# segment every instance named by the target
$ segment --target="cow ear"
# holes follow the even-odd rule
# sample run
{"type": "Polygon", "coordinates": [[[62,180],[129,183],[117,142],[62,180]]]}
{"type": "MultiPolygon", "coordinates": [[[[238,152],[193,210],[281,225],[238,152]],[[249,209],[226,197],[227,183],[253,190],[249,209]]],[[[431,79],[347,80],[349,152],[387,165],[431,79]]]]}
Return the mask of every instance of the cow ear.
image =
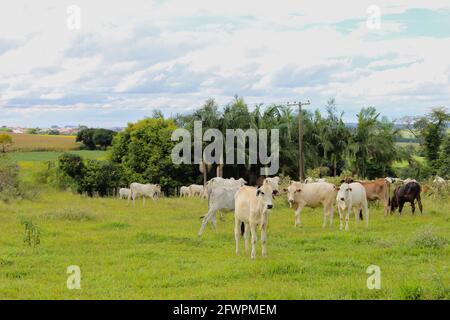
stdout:
{"type": "Polygon", "coordinates": [[[346,180],[342,180],[341,179],[340,184],[343,184],[345,181],[346,180]]]}
{"type": "Polygon", "coordinates": [[[301,192],[301,189],[297,189],[296,192],[301,192]]]}
{"type": "Polygon", "coordinates": [[[278,194],[278,190],[273,190],[272,194],[275,196],[278,194]]]}
{"type": "Polygon", "coordinates": [[[288,190],[289,189],[285,188],[284,187],[283,192],[287,192],[288,190]]]}
{"type": "Polygon", "coordinates": [[[352,188],[349,188],[349,191],[352,191],[352,188]]]}
{"type": "Polygon", "coordinates": [[[340,187],[336,187],[336,191],[339,191],[340,189],[340,187]]]}
{"type": "Polygon", "coordinates": [[[258,188],[256,192],[256,196],[259,196],[261,193],[260,189],[258,188]]]}

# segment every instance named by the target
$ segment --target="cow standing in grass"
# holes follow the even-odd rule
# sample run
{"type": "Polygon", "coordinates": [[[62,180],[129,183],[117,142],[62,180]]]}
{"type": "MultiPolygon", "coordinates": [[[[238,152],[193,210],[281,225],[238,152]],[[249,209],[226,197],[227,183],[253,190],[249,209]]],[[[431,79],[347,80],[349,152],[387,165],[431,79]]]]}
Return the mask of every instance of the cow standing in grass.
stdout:
{"type": "Polygon", "coordinates": [[[423,213],[423,207],[421,201],[421,187],[419,183],[415,182],[409,182],[408,184],[397,187],[394,191],[394,194],[391,200],[391,212],[395,212],[398,207],[400,215],[405,203],[408,202],[411,204],[413,215],[415,212],[415,201],[417,200],[419,207],[421,213],[423,213]]]}
{"type": "Polygon", "coordinates": [[[270,184],[266,182],[259,188],[246,186],[240,188],[235,196],[235,226],[234,230],[236,246],[236,254],[239,254],[239,242],[241,234],[241,223],[244,223],[245,227],[244,234],[245,250],[248,251],[248,239],[249,231],[250,229],[252,246],[251,255],[252,260],[256,258],[257,228],[259,225],[261,229],[261,235],[262,255],[264,258],[267,254],[266,242],[267,238],[268,216],[270,211],[273,207],[273,190],[270,184]]]}
{"type": "Polygon", "coordinates": [[[131,190],[127,188],[120,188],[118,193],[119,199],[126,199],[130,196],[131,190]]]}
{"type": "Polygon", "coordinates": [[[327,223],[327,216],[329,217],[330,225],[331,227],[333,220],[333,207],[337,189],[333,184],[325,182],[309,183],[308,184],[292,181],[287,189],[283,190],[288,193],[288,200],[291,207],[295,209],[295,226],[301,225],[301,212],[305,206],[307,207],[316,208],[323,204],[324,210],[324,218],[323,227],[325,227],[327,223]]]}
{"type": "Polygon", "coordinates": [[[189,187],[185,186],[182,186],[180,189],[180,197],[188,197],[190,196],[189,187]]]}
{"type": "Polygon", "coordinates": [[[136,197],[141,196],[142,196],[143,200],[143,205],[145,205],[145,201],[146,197],[148,197],[154,200],[161,192],[161,187],[157,184],[147,184],[135,183],[131,183],[130,186],[130,193],[128,199],[128,205],[131,199],[133,200],[133,205],[135,205],[135,201],[136,197]]]}
{"type": "Polygon", "coordinates": [[[336,197],[337,205],[339,213],[340,219],[340,229],[343,230],[343,211],[347,209],[346,219],[345,230],[348,230],[348,224],[350,213],[353,209],[355,216],[355,220],[357,224],[360,218],[360,212],[364,212],[366,227],[368,227],[369,219],[369,213],[367,196],[365,187],[358,182],[353,183],[343,183],[338,190],[336,197]]]}

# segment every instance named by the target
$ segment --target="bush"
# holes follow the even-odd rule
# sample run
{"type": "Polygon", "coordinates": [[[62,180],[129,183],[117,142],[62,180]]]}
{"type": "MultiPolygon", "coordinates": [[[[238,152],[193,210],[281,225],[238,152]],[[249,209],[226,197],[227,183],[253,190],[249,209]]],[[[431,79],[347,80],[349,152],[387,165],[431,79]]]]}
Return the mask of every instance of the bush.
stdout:
{"type": "Polygon", "coordinates": [[[411,245],[415,247],[421,248],[432,249],[440,249],[444,247],[447,243],[447,239],[446,239],[435,234],[434,228],[430,226],[426,226],[415,234],[411,240],[411,245]]]}
{"type": "Polygon", "coordinates": [[[120,165],[107,161],[89,160],[85,165],[82,178],[80,180],[78,190],[81,193],[86,192],[90,197],[97,193],[101,196],[113,195],[115,190],[123,184],[122,179],[123,175],[123,171],[120,165]]]}
{"type": "Polygon", "coordinates": [[[70,177],[75,179],[79,179],[83,174],[84,166],[83,159],[78,155],[70,153],[63,153],[58,159],[58,165],[61,170],[70,177]]]}
{"type": "Polygon", "coordinates": [[[29,183],[20,182],[19,177],[19,168],[17,164],[6,156],[2,156],[0,159],[0,201],[8,202],[14,199],[31,199],[35,198],[38,194],[38,190],[34,186],[29,183]]]}

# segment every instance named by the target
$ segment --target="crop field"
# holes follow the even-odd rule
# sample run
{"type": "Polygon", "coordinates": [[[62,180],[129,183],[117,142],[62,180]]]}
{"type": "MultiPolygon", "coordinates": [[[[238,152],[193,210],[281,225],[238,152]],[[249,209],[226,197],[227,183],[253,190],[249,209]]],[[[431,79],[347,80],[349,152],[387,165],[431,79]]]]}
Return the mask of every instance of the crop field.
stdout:
{"type": "Polygon", "coordinates": [[[76,137],[75,136],[51,135],[18,134],[17,134],[7,133],[13,137],[13,143],[11,151],[59,151],[76,150],[80,148],[81,144],[75,141],[76,137]]]}
{"type": "Polygon", "coordinates": [[[278,198],[270,216],[268,235],[268,258],[261,258],[259,242],[257,258],[254,262],[242,249],[240,256],[235,255],[232,213],[224,213],[224,222],[219,219],[217,233],[209,226],[201,239],[197,235],[201,216],[207,212],[206,200],[195,199],[163,198],[153,202],[149,200],[144,208],[139,200],[134,207],[117,198],[91,198],[43,188],[37,199],[5,203],[0,202],[0,299],[259,299],[450,299],[450,251],[448,243],[450,236],[450,203],[448,199],[437,201],[424,198],[424,214],[412,215],[408,204],[402,215],[383,216],[381,206],[372,206],[368,230],[361,221],[357,227],[352,216],[349,231],[339,231],[339,219],[336,213],[333,226],[322,229],[323,213],[321,209],[305,209],[302,219],[303,228],[294,228],[294,215],[283,195],[278,198]],[[366,270],[369,265],[378,265],[381,271],[381,290],[369,290],[366,285],[367,277],[366,270]],[[68,275],[66,271],[71,264],[81,268],[81,290],[68,290],[66,286],[68,275]],[[32,247],[24,242],[25,231],[23,222],[33,223],[39,232],[40,243],[32,247]]]}
{"type": "MultiPolygon", "coordinates": [[[[15,161],[22,162],[36,162],[49,161],[53,161],[57,160],[59,156],[64,152],[60,151],[45,151],[43,152],[14,152],[10,154],[10,158],[15,161]]],[[[101,160],[106,158],[106,152],[104,151],[76,150],[74,151],[67,151],[67,152],[79,155],[85,159],[101,160]]]]}

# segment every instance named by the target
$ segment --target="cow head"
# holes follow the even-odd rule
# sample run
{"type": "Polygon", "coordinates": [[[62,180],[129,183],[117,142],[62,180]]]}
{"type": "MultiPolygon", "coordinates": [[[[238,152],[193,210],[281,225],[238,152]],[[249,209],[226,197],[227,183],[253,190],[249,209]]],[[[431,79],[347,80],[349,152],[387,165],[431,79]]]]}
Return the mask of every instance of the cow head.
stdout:
{"type": "Polygon", "coordinates": [[[261,187],[257,188],[256,195],[258,204],[264,211],[269,210],[273,208],[273,190],[270,184],[263,184],[261,187]]]}
{"type": "Polygon", "coordinates": [[[288,202],[289,202],[291,209],[295,201],[295,197],[297,194],[302,192],[302,185],[300,182],[296,182],[292,181],[291,182],[287,189],[286,190],[288,198],[288,202]]]}
{"type": "Polygon", "coordinates": [[[271,178],[268,178],[264,179],[263,184],[268,184],[272,187],[274,196],[278,194],[279,190],[279,177],[275,177],[271,178]]]}
{"type": "Polygon", "coordinates": [[[336,197],[337,201],[345,202],[349,199],[350,193],[352,190],[351,185],[347,183],[343,183],[338,189],[337,187],[338,192],[336,197]]]}

